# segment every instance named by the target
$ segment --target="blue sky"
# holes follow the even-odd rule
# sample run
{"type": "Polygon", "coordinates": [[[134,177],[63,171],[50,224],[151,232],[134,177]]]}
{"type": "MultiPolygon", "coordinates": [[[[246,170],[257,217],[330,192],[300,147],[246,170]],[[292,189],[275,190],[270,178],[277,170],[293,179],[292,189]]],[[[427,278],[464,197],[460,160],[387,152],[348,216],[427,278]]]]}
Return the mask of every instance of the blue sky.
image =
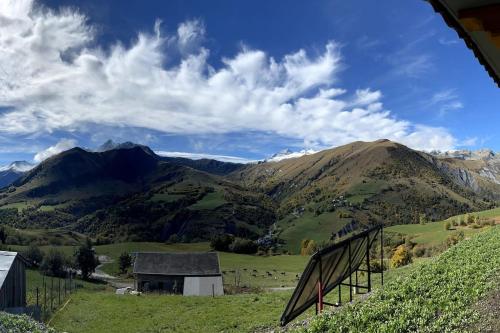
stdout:
{"type": "Polygon", "coordinates": [[[499,90],[472,53],[425,1],[126,1],[46,1],[8,0],[0,4],[0,15],[10,19],[1,21],[0,46],[0,139],[0,165],[19,159],[40,161],[51,154],[76,145],[93,148],[109,139],[147,144],[157,151],[233,156],[251,160],[264,158],[280,150],[323,149],[358,140],[394,139],[416,149],[472,149],[488,147],[500,152],[500,138],[498,132],[500,101],[499,90]]]}

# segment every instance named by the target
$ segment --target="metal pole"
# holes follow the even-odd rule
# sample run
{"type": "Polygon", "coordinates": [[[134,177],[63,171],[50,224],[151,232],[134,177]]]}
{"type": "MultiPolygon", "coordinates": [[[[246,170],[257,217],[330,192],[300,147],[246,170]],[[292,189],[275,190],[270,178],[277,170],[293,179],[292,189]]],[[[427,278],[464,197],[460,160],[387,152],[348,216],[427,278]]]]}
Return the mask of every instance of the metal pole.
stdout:
{"type": "Polygon", "coordinates": [[[352,275],[351,258],[351,242],[350,239],[348,244],[349,254],[349,287],[350,301],[351,303],[353,299],[352,290],[352,275]]]}
{"type": "Polygon", "coordinates": [[[323,309],[323,299],[322,280],[322,263],[321,258],[320,256],[319,265],[319,272],[318,291],[318,297],[319,309],[319,313],[321,313],[323,309]]]}
{"type": "Polygon", "coordinates": [[[51,288],[50,292],[51,308],[51,312],[53,308],[53,277],[51,277],[51,288]]]}
{"type": "Polygon", "coordinates": [[[367,239],[366,255],[367,265],[368,284],[368,292],[371,292],[371,277],[370,260],[370,252],[369,254],[370,246],[370,238],[368,234],[367,239]]]}
{"type": "Polygon", "coordinates": [[[43,276],[43,280],[44,292],[44,309],[45,313],[47,309],[47,297],[46,288],[47,290],[46,285],[45,276],[43,276]]]}
{"type": "Polygon", "coordinates": [[[61,303],[61,280],[59,277],[58,282],[58,305],[62,304],[61,303]]]}
{"type": "Polygon", "coordinates": [[[338,304],[340,307],[341,303],[341,284],[339,284],[338,287],[338,304]]]}
{"type": "Polygon", "coordinates": [[[384,272],[383,274],[384,268],[384,263],[383,258],[384,260],[383,245],[383,226],[381,226],[380,233],[381,237],[380,238],[380,244],[381,246],[380,253],[381,274],[381,284],[383,287],[384,283],[384,272]]]}

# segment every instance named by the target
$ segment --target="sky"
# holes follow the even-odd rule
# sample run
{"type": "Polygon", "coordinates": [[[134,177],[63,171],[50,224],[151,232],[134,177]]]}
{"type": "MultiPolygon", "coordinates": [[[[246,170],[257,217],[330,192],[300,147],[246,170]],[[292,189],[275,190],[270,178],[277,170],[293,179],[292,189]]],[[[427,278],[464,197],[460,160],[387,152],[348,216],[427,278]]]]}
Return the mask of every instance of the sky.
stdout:
{"type": "Polygon", "coordinates": [[[130,141],[150,146],[155,151],[197,158],[207,156],[242,162],[266,158],[283,149],[317,151],[359,140],[368,141],[387,138],[420,150],[476,149],[486,147],[500,152],[500,91],[461,39],[424,0],[351,1],[325,0],[180,1],[58,0],[1,0],[0,5],[0,165],[16,160],[39,162],[52,155],[75,146],[94,148],[109,139],[119,142],[130,141]]]}

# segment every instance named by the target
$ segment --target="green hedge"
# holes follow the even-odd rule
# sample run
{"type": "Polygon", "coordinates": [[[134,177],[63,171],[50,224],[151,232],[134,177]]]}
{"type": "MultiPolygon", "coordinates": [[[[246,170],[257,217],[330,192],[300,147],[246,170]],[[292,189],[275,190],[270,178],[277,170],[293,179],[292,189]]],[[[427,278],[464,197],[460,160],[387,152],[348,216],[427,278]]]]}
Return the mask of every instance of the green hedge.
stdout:
{"type": "Polygon", "coordinates": [[[308,327],[301,329],[300,332],[314,333],[325,332],[464,332],[479,316],[472,309],[472,305],[493,288],[498,286],[495,282],[500,272],[500,257],[497,252],[500,247],[500,227],[493,227],[468,240],[463,241],[429,262],[418,265],[409,273],[386,284],[383,291],[379,289],[364,301],[347,306],[334,313],[326,313],[312,320],[308,327]]]}
{"type": "Polygon", "coordinates": [[[0,332],[17,333],[56,333],[56,331],[50,328],[47,328],[42,324],[36,321],[25,315],[12,315],[4,312],[0,312],[0,332]]]}

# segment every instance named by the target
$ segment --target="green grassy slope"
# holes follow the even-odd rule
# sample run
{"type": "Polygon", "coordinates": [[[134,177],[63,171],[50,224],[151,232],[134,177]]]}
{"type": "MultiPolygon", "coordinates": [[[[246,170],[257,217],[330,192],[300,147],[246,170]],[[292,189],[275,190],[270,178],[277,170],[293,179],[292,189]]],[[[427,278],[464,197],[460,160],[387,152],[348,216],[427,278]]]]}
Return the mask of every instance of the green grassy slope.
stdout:
{"type": "Polygon", "coordinates": [[[327,313],[311,322],[307,328],[299,331],[310,333],[330,332],[457,332],[465,330],[478,316],[472,309],[472,305],[489,291],[500,276],[500,257],[497,252],[500,245],[500,227],[493,227],[469,240],[463,241],[436,258],[417,266],[408,274],[400,277],[386,284],[383,291],[377,291],[364,302],[360,302],[334,313],[327,313]]]}

